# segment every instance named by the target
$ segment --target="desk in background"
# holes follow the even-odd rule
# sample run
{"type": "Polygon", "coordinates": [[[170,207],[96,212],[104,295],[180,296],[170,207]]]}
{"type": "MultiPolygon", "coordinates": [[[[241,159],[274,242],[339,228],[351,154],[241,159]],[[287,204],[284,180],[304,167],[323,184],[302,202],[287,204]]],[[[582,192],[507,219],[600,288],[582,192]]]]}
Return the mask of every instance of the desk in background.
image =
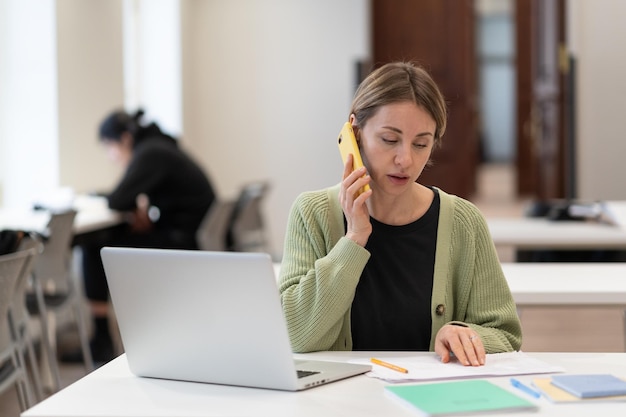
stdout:
{"type": "Polygon", "coordinates": [[[509,246],[519,249],[555,249],[568,250],[591,249],[619,249],[626,250],[626,230],[612,225],[590,221],[554,221],[543,218],[536,218],[520,217],[518,218],[493,218],[487,219],[488,226],[494,242],[496,246],[509,246]]]}
{"type": "MultiPolygon", "coordinates": [[[[75,198],[73,206],[77,213],[74,223],[74,231],[75,235],[83,235],[95,232],[111,227],[115,227],[123,222],[122,214],[113,210],[109,209],[106,199],[103,197],[80,195],[75,198]]],[[[45,232],[47,224],[50,218],[50,213],[44,210],[34,210],[0,209],[0,229],[13,229],[37,232],[45,232]]]]}
{"type": "Polygon", "coordinates": [[[622,316],[624,344],[626,348],[626,263],[592,263],[503,263],[502,268],[521,317],[524,308],[535,307],[620,307],[624,312],[622,316]]]}
{"type": "Polygon", "coordinates": [[[120,225],[124,222],[123,215],[119,212],[109,209],[107,199],[103,197],[81,195],[76,198],[74,204],[77,214],[75,221],[75,234],[84,234],[120,225]]]}
{"type": "MultiPolygon", "coordinates": [[[[143,416],[161,417],[172,416],[270,416],[274,417],[311,416],[319,417],[348,416],[416,416],[416,411],[405,406],[384,393],[385,382],[363,375],[336,382],[297,393],[268,390],[144,378],[137,377],[130,373],[125,354],[116,359],[23,413],[22,417],[59,417],[122,416],[126,417],[143,416]]],[[[626,353],[533,353],[529,355],[551,364],[563,367],[568,373],[610,373],[626,376],[626,353]]],[[[553,404],[543,398],[537,400],[527,397],[541,406],[539,412],[515,413],[516,416],[568,416],[573,417],[595,415],[615,416],[626,415],[626,402],[610,402],[581,404],[553,404]]],[[[381,353],[365,352],[319,352],[297,356],[301,358],[346,361],[359,358],[419,355],[436,355],[432,353],[390,352],[381,353]]],[[[485,378],[512,391],[508,377],[485,378]]],[[[519,376],[522,381],[530,381],[531,375],[519,376]]],[[[512,414],[489,414],[495,417],[513,415],[512,414]]]]}
{"type": "Polygon", "coordinates": [[[610,306],[626,308],[626,263],[503,263],[502,268],[517,306],[521,307],[540,306],[610,306]]]}

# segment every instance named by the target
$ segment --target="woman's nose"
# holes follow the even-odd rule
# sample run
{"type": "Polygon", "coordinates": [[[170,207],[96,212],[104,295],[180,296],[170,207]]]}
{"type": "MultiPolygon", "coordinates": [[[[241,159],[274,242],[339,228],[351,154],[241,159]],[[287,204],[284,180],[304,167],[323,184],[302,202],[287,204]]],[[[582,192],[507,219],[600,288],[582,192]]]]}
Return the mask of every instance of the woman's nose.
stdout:
{"type": "Polygon", "coordinates": [[[411,164],[412,160],[412,156],[410,147],[408,146],[398,146],[395,158],[395,163],[401,167],[405,167],[411,164]]]}

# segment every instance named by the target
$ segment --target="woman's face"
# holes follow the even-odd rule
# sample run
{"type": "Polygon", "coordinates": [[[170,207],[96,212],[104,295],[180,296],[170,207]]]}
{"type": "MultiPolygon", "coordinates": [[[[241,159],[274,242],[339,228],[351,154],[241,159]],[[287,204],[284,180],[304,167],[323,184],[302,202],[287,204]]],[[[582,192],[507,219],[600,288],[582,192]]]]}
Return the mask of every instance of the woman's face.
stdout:
{"type": "Polygon", "coordinates": [[[117,140],[104,138],[101,142],[105,148],[108,158],[113,162],[122,166],[128,165],[132,156],[132,138],[125,137],[123,133],[120,140],[117,140]]]}
{"type": "MultiPolygon", "coordinates": [[[[362,157],[372,181],[371,185],[375,189],[391,195],[399,195],[411,189],[414,183],[419,177],[430,158],[435,138],[436,123],[427,111],[412,102],[406,101],[386,105],[379,108],[360,130],[359,135],[362,157]]],[[[354,116],[351,116],[351,122],[354,122],[354,116]]]]}

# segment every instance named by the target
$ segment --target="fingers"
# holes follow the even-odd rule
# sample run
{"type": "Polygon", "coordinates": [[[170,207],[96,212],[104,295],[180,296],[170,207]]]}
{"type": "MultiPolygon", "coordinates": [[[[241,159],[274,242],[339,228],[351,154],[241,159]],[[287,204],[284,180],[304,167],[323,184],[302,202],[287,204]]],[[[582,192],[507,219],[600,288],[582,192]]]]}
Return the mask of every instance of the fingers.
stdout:
{"type": "Polygon", "coordinates": [[[361,167],[353,171],[352,167],[353,165],[353,155],[349,154],[347,158],[344,166],[343,179],[343,185],[346,190],[348,196],[358,196],[360,190],[362,190],[365,185],[369,184],[370,180],[365,167],[361,167]]]}
{"type": "Polygon", "coordinates": [[[472,341],[477,360],[478,360],[479,365],[483,365],[485,364],[486,356],[486,352],[480,336],[476,334],[474,337],[470,337],[471,341],[472,341]]]}
{"type": "Polygon", "coordinates": [[[369,184],[370,180],[370,177],[366,175],[365,167],[353,172],[348,178],[343,181],[346,187],[346,195],[351,196],[356,200],[366,192],[361,193],[365,185],[369,184]]]}
{"type": "Polygon", "coordinates": [[[361,246],[365,246],[370,235],[372,228],[366,203],[367,199],[371,196],[372,192],[371,190],[358,194],[364,186],[370,182],[370,178],[366,173],[366,169],[362,168],[352,171],[352,160],[353,156],[350,154],[347,159],[344,169],[344,174],[339,196],[341,205],[345,215],[347,224],[346,233],[346,237],[354,241],[361,246]]]}
{"type": "Polygon", "coordinates": [[[359,207],[364,204],[371,194],[371,190],[358,194],[367,184],[369,184],[371,179],[367,173],[366,168],[362,167],[353,171],[352,166],[353,155],[349,154],[344,167],[342,186],[340,192],[340,200],[347,215],[352,211],[354,207],[359,207]]]}
{"type": "Polygon", "coordinates": [[[363,176],[365,173],[365,168],[355,171],[343,180],[342,186],[340,192],[340,201],[347,216],[356,209],[363,206],[372,193],[371,189],[368,190],[359,194],[360,190],[371,181],[368,175],[363,176]]]}
{"type": "Polygon", "coordinates": [[[459,342],[452,346],[452,351],[461,363],[466,366],[479,366],[484,365],[484,348],[480,339],[477,334],[473,333],[469,335],[465,332],[460,334],[459,335],[459,342]],[[481,357],[478,347],[482,349],[483,353],[481,357]]]}
{"type": "Polygon", "coordinates": [[[482,341],[477,333],[473,330],[467,327],[457,326],[444,326],[438,333],[435,345],[435,351],[441,358],[442,362],[449,362],[450,358],[450,352],[455,356],[460,363],[466,366],[480,366],[485,364],[485,350],[482,341]]]}
{"type": "Polygon", "coordinates": [[[447,364],[450,360],[450,352],[447,346],[438,338],[437,337],[435,344],[435,353],[440,357],[442,362],[447,364]]]}

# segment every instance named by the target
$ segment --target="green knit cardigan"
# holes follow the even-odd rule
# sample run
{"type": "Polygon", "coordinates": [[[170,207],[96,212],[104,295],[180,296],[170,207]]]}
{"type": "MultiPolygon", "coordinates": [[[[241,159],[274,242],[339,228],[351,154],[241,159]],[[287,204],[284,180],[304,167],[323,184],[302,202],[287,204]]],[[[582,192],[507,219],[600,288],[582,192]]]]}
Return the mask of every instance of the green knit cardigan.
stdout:
{"type": "MultiPolygon", "coordinates": [[[[293,352],[307,352],[325,350],[351,350],[350,310],[358,282],[370,255],[367,250],[345,237],[344,217],[339,201],[339,184],[324,190],[303,193],[295,200],[289,216],[279,282],[282,303],[293,352]]],[[[495,248],[483,216],[472,203],[439,190],[440,204],[431,306],[432,328],[430,350],[434,350],[435,336],[442,326],[449,323],[470,327],[479,334],[487,353],[492,353],[519,350],[521,343],[521,327],[514,302],[500,265],[495,248]]]]}

